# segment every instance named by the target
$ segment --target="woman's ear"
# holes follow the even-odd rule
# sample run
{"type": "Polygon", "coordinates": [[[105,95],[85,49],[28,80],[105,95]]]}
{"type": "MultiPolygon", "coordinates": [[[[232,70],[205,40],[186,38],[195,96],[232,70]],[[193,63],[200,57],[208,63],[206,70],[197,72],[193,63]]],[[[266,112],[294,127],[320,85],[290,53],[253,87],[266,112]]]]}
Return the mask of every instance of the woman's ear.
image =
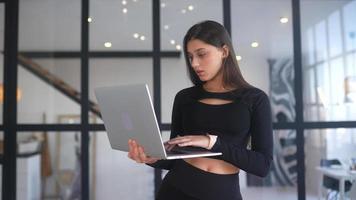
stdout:
{"type": "Polygon", "coordinates": [[[222,47],[223,57],[224,58],[228,57],[229,53],[229,49],[227,45],[223,45],[222,47]]]}

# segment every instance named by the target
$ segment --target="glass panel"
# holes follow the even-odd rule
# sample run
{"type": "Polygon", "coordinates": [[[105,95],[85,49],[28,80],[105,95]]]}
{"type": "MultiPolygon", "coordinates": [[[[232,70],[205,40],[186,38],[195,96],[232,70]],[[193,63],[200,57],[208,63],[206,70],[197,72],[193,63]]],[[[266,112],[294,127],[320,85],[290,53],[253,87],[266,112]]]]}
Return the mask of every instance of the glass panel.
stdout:
{"type": "MultiPolygon", "coordinates": [[[[192,25],[198,22],[205,20],[214,20],[222,23],[223,19],[222,17],[223,15],[222,1],[208,0],[181,1],[180,1],[166,0],[161,2],[161,50],[177,50],[177,45],[181,45],[179,46],[182,47],[183,38],[185,34],[192,25]]],[[[178,50],[180,49],[178,46],[178,50]]]]}
{"type": "Polygon", "coordinates": [[[174,98],[177,93],[184,88],[191,87],[192,84],[189,78],[183,55],[179,58],[165,58],[161,60],[161,74],[162,72],[161,80],[162,84],[161,89],[162,93],[161,97],[162,115],[162,123],[171,123],[171,116],[174,98]]]}
{"type": "Polygon", "coordinates": [[[243,171],[240,171],[240,186],[242,195],[244,199],[281,199],[292,200],[297,199],[297,167],[296,144],[296,134],[295,130],[274,130],[274,156],[273,165],[269,174],[266,178],[261,178],[247,173],[243,171]]]}
{"type": "MultiPolygon", "coordinates": [[[[3,97],[4,92],[3,87],[4,69],[4,57],[2,52],[0,55],[0,104],[1,102],[0,111],[0,124],[3,124],[3,107],[4,95],[3,97]]],[[[4,27],[5,13],[5,7],[4,3],[0,3],[0,51],[3,52],[4,46],[4,35],[5,31],[4,27]]],[[[1,195],[1,191],[0,193],[1,195]]]]}
{"type": "Polygon", "coordinates": [[[21,55],[18,60],[19,61],[18,78],[18,123],[58,123],[58,116],[63,115],[80,114],[80,108],[79,102],[80,98],[80,59],[67,59],[63,58],[59,59],[48,56],[52,52],[58,51],[71,52],[80,50],[80,25],[81,1],[74,1],[66,0],[61,2],[53,0],[35,0],[33,1],[19,0],[19,51],[21,55]],[[29,54],[25,54],[20,52],[40,52],[48,53],[42,58],[34,58],[29,54]]]}
{"type": "Polygon", "coordinates": [[[128,158],[126,152],[118,151],[111,148],[106,132],[91,132],[91,144],[92,148],[90,160],[92,160],[90,168],[91,170],[91,179],[92,185],[91,190],[91,199],[111,199],[114,197],[119,197],[119,199],[154,199],[154,169],[144,164],[138,164],[128,158]]]}
{"type": "Polygon", "coordinates": [[[315,1],[301,0],[301,12],[302,42],[304,59],[303,63],[304,87],[304,95],[305,121],[352,121],[356,119],[356,63],[355,52],[356,40],[355,36],[356,30],[356,26],[353,22],[356,16],[351,8],[356,8],[356,1],[352,0],[345,0],[339,1],[335,0],[325,1],[315,1]]]}
{"type": "Polygon", "coordinates": [[[291,1],[280,0],[266,1],[255,0],[251,1],[241,0],[231,1],[232,15],[232,38],[234,45],[236,54],[241,57],[238,58],[240,67],[243,75],[249,83],[265,91],[270,96],[274,122],[281,122],[286,121],[290,122],[295,120],[294,72],[293,57],[293,41],[291,1]]]}
{"type": "MultiPolygon", "coordinates": [[[[17,199],[41,199],[41,195],[45,199],[51,198],[60,199],[75,199],[79,197],[80,185],[80,156],[81,136],[80,132],[18,132],[18,139],[17,173],[17,199]]],[[[80,115],[61,115],[59,120],[66,121],[74,121],[74,123],[79,123],[80,115]]]]}
{"type": "Polygon", "coordinates": [[[21,123],[71,123],[70,121],[58,121],[58,115],[71,115],[80,114],[80,106],[78,102],[80,98],[80,59],[34,59],[30,62],[36,63],[35,65],[21,64],[19,65],[18,78],[18,87],[21,95],[18,99],[18,122],[21,123]],[[38,75],[31,70],[38,70],[42,71],[38,75]]]}
{"type": "Polygon", "coordinates": [[[130,1],[104,0],[102,1],[90,0],[90,24],[90,51],[107,50],[105,51],[112,50],[152,50],[152,1],[144,1],[140,0],[130,1]]]}
{"type": "Polygon", "coordinates": [[[94,94],[94,89],[98,87],[110,86],[130,84],[144,83],[148,84],[150,91],[152,99],[153,97],[153,78],[152,59],[144,58],[139,58],[133,59],[124,58],[120,59],[90,59],[89,86],[89,98],[94,104],[98,104],[96,98],[94,94]]]}
{"type": "Polygon", "coordinates": [[[309,130],[305,131],[305,155],[306,191],[308,195],[308,199],[317,199],[317,197],[323,199],[328,195],[337,199],[341,198],[340,195],[342,195],[337,185],[331,185],[340,179],[348,180],[345,183],[345,188],[347,192],[345,194],[348,198],[353,197],[356,188],[350,188],[351,183],[356,180],[356,168],[355,171],[351,171],[352,162],[351,158],[355,159],[354,167],[356,167],[356,134],[356,129],[351,129],[340,128],[336,129],[323,129],[309,130]],[[325,162],[324,164],[326,168],[320,168],[322,159],[328,159],[326,160],[337,159],[336,163],[332,163],[327,167],[325,162]],[[327,173],[332,174],[335,179],[323,176],[327,173]],[[339,193],[335,195],[335,190],[339,192],[339,193]]]}
{"type": "Polygon", "coordinates": [[[59,51],[57,50],[66,51],[76,51],[80,50],[80,32],[81,24],[80,26],[81,0],[65,0],[61,1],[51,0],[34,0],[30,1],[24,0],[19,0],[19,51],[59,51]]]}
{"type": "Polygon", "coordinates": [[[162,50],[175,50],[182,53],[179,58],[163,58],[161,64],[161,71],[162,93],[161,97],[162,119],[163,123],[171,123],[171,114],[174,98],[177,92],[187,87],[191,87],[192,85],[188,76],[186,69],[185,59],[181,50],[184,36],[190,27],[194,24],[201,21],[210,19],[222,23],[223,19],[222,9],[222,1],[217,1],[211,0],[205,1],[197,0],[188,2],[184,1],[175,1],[170,0],[161,2],[161,46],[162,50]]]}

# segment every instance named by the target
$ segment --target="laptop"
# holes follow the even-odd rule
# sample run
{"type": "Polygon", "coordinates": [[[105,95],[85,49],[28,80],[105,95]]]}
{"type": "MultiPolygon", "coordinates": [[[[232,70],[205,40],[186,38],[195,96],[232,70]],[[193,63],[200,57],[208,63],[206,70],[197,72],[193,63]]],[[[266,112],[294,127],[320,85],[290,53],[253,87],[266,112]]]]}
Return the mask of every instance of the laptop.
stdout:
{"type": "Polygon", "coordinates": [[[114,149],[128,152],[128,139],[135,139],[144,149],[146,154],[149,156],[162,159],[178,159],[221,155],[223,153],[217,152],[211,152],[203,148],[193,147],[176,147],[169,151],[165,149],[164,145],[152,102],[149,90],[147,84],[136,84],[132,85],[125,85],[96,88],[95,93],[108,136],[111,147],[114,149]]]}

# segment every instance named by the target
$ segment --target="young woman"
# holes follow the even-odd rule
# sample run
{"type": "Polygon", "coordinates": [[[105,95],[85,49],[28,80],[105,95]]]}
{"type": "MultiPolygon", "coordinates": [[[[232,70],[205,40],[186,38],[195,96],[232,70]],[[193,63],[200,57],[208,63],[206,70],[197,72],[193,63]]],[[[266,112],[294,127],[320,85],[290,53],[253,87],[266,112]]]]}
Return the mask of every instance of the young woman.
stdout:
{"type": "Polygon", "coordinates": [[[267,175],[271,164],[273,144],[272,139],[272,127],[270,106],[268,97],[264,92],[248,84],[243,78],[239,68],[229,34],[221,24],[213,21],[204,21],[191,27],[184,37],[184,53],[190,77],[195,86],[184,89],[177,93],[174,102],[172,115],[171,138],[166,144],[168,149],[175,145],[182,146],[193,146],[205,148],[215,152],[222,152],[222,156],[195,158],[180,160],[160,160],[146,156],[142,147],[135,141],[129,140],[130,151],[128,157],[140,163],[146,163],[153,167],[169,170],[162,183],[157,199],[165,199],[169,200],[180,199],[188,200],[192,199],[213,200],[241,200],[238,175],[240,169],[252,174],[263,177],[267,175]],[[250,142],[251,148],[246,148],[250,142]]]}

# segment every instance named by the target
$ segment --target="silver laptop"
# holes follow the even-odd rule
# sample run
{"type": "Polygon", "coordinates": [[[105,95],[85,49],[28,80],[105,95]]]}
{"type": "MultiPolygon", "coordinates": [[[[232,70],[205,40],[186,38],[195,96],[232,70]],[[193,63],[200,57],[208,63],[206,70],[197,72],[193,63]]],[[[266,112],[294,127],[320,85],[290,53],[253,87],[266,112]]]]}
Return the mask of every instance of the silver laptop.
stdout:
{"type": "Polygon", "coordinates": [[[181,148],[177,147],[170,151],[166,150],[164,146],[152,103],[151,98],[147,84],[138,84],[134,85],[127,85],[107,87],[96,88],[95,93],[110,143],[112,148],[123,151],[128,151],[128,139],[135,139],[144,149],[146,154],[152,157],[164,159],[175,159],[199,157],[222,155],[220,154],[222,153],[210,152],[202,148],[193,148],[195,147],[181,148]]]}

